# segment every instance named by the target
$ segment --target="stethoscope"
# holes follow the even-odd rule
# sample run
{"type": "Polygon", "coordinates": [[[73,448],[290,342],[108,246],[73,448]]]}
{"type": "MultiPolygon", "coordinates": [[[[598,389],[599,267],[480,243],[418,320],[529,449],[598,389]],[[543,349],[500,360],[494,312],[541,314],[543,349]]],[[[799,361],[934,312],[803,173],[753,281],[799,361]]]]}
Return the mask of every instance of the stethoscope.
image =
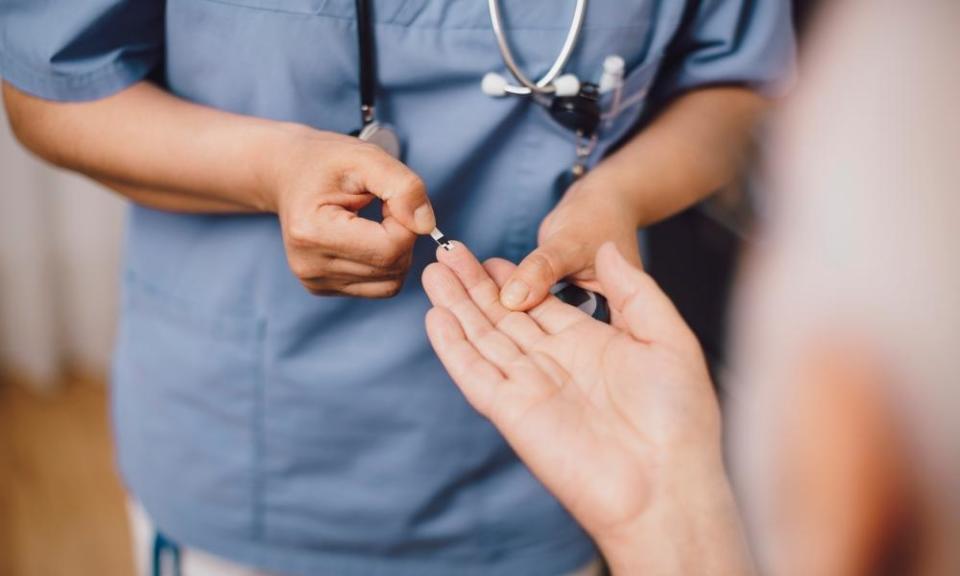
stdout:
{"type": "Polygon", "coordinates": [[[577,0],[569,29],[560,51],[547,71],[539,80],[533,81],[519,68],[509,44],[503,24],[498,0],[488,0],[488,9],[492,27],[503,62],[518,84],[512,84],[502,75],[496,72],[487,72],[481,83],[482,91],[490,97],[527,96],[548,110],[551,116],[557,123],[574,132],[577,138],[577,160],[571,172],[574,179],[583,175],[586,170],[586,160],[594,146],[596,133],[602,117],[600,106],[600,90],[598,85],[591,83],[581,83],[576,74],[562,73],[580,39],[587,8],[587,0],[577,0]]]}
{"type": "MultiPolygon", "coordinates": [[[[563,188],[586,172],[586,160],[595,145],[597,130],[602,118],[599,102],[602,84],[610,84],[611,71],[622,79],[623,60],[616,57],[608,58],[604,65],[604,76],[600,85],[582,82],[573,74],[563,74],[564,69],[580,39],[588,0],[577,0],[570,26],[561,49],[550,68],[540,79],[533,81],[524,74],[517,64],[505,33],[498,0],[487,0],[491,23],[504,64],[518,84],[510,84],[503,75],[493,72],[484,75],[481,84],[482,92],[493,97],[502,97],[510,95],[531,97],[537,104],[545,107],[556,122],[572,131],[577,137],[576,161],[563,188]]],[[[375,104],[376,90],[376,67],[372,9],[369,0],[355,0],[358,36],[361,128],[352,133],[359,139],[377,145],[395,158],[400,158],[402,150],[400,139],[393,127],[377,120],[375,104]]],[[[604,322],[610,322],[609,308],[605,297],[567,282],[560,282],[550,291],[557,297],[604,322]]],[[[430,235],[439,246],[450,249],[451,243],[437,228],[430,235]]]]}
{"type": "Polygon", "coordinates": [[[356,11],[359,51],[359,86],[360,96],[361,128],[353,134],[362,140],[377,145],[398,160],[402,154],[400,140],[395,130],[391,126],[377,122],[375,105],[376,91],[376,77],[375,42],[373,28],[373,18],[369,0],[356,0],[356,11]]]}

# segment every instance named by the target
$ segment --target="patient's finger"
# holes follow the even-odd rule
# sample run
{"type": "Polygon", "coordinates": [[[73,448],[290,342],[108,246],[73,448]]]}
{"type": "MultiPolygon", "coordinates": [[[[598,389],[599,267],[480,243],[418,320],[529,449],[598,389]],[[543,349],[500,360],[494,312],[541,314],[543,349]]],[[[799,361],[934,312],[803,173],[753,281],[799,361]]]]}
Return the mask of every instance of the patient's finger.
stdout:
{"type": "Polygon", "coordinates": [[[466,336],[483,356],[501,368],[523,354],[513,341],[494,327],[469,296],[454,272],[444,264],[434,263],[427,267],[423,274],[423,284],[429,298],[436,306],[448,309],[456,316],[466,336]]]}
{"type": "Polygon", "coordinates": [[[473,301],[490,321],[494,325],[525,350],[529,350],[537,340],[543,337],[544,333],[536,322],[525,313],[509,310],[500,304],[499,288],[487,271],[467,248],[459,243],[454,243],[452,250],[438,249],[437,254],[438,260],[449,267],[455,273],[473,301]]]}
{"type": "Polygon", "coordinates": [[[598,277],[613,309],[620,312],[629,331],[636,339],[647,343],[655,341],[682,341],[688,343],[696,339],[670,299],[650,276],[627,261],[619,252],[613,243],[606,243],[598,251],[596,258],[596,265],[598,277]]]}
{"type": "MultiPolygon", "coordinates": [[[[527,312],[533,318],[541,328],[550,334],[555,334],[577,323],[590,317],[577,308],[564,303],[551,294],[545,300],[527,312]]],[[[484,263],[484,267],[497,285],[501,286],[509,277],[516,265],[503,259],[491,258],[484,263]]]]}
{"type": "MultiPolygon", "coordinates": [[[[521,423],[535,406],[549,400],[561,390],[560,382],[550,380],[540,367],[540,362],[535,362],[524,356],[509,364],[509,377],[485,358],[468,339],[456,317],[446,308],[433,308],[427,314],[426,323],[428,336],[441,361],[470,404],[480,413],[492,421],[511,443],[518,439],[517,433],[522,429],[521,423]]],[[[561,369],[555,378],[565,378],[561,369]]]]}
{"type": "Polygon", "coordinates": [[[425,321],[428,337],[441,362],[469,402],[479,412],[489,418],[489,411],[496,387],[503,382],[504,376],[496,366],[483,357],[467,339],[458,321],[450,311],[443,308],[434,308],[428,311],[425,321]]]}

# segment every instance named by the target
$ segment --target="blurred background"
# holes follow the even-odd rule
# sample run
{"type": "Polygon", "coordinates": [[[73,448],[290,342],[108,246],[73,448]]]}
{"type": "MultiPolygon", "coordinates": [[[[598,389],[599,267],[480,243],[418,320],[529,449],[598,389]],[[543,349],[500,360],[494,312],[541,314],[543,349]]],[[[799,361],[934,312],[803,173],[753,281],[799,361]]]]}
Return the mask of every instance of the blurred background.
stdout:
{"type": "Polygon", "coordinates": [[[37,390],[53,391],[64,373],[80,373],[101,377],[106,375],[115,320],[117,297],[116,274],[122,230],[123,202],[118,196],[104,193],[100,187],[85,178],[48,167],[24,151],[14,139],[2,110],[0,110],[0,172],[2,179],[0,194],[0,361],[7,371],[37,390]]]}
{"type": "Polygon", "coordinates": [[[0,106],[0,575],[25,576],[75,573],[124,575],[131,572],[123,493],[112,463],[106,384],[117,311],[117,276],[124,203],[84,178],[50,168],[27,154],[14,140],[0,106]]]}

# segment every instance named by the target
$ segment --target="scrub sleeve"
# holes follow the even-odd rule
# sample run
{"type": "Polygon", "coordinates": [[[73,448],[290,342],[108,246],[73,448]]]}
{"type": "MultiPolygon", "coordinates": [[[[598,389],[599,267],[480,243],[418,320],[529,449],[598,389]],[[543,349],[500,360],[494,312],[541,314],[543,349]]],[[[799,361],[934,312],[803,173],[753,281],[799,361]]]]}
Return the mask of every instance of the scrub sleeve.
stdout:
{"type": "Polygon", "coordinates": [[[163,26],[163,2],[147,0],[5,0],[0,5],[0,76],[22,91],[46,99],[61,101],[84,101],[105,97],[143,79],[160,63],[162,56],[163,26]]]}
{"type": "Polygon", "coordinates": [[[699,0],[687,4],[682,20],[680,33],[669,46],[664,58],[663,69],[650,95],[651,105],[655,107],[687,91],[711,86],[726,85],[747,86],[769,97],[782,96],[790,85],[795,57],[795,44],[789,2],[779,0],[769,1],[739,0],[699,0]]]}

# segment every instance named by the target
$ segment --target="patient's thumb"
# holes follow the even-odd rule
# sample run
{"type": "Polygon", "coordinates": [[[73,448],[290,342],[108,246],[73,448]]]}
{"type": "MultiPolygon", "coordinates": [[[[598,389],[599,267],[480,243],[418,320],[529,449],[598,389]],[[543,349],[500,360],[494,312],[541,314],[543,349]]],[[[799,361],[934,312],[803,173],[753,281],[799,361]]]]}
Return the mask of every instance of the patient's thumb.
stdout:
{"type": "Polygon", "coordinates": [[[620,315],[628,330],[633,337],[644,342],[667,341],[677,338],[689,339],[693,335],[669,298],[649,275],[626,260],[612,242],[607,242],[599,249],[596,256],[595,269],[603,291],[615,313],[620,315]]]}

